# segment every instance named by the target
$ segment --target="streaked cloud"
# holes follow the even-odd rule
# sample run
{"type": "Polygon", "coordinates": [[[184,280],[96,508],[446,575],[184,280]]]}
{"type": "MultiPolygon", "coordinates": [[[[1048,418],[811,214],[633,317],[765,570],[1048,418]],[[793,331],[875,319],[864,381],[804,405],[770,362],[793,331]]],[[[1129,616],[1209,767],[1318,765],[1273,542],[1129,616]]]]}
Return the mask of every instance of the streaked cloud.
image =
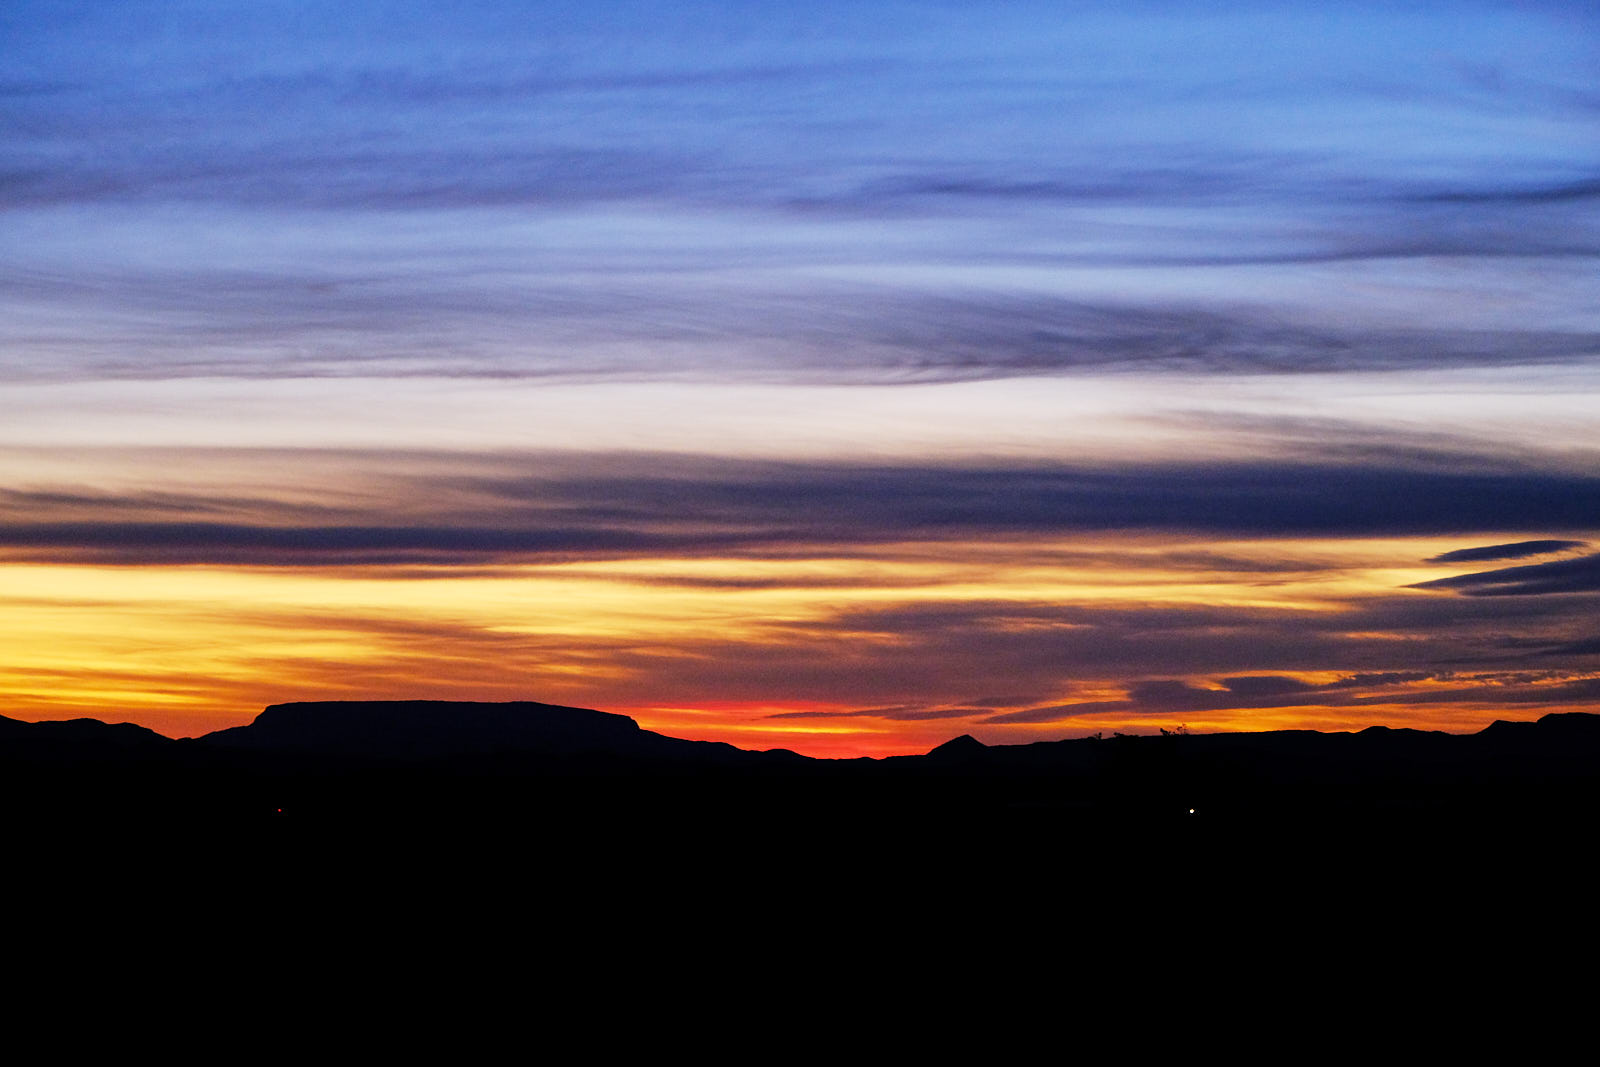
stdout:
{"type": "Polygon", "coordinates": [[[1600,697],[1600,677],[1571,675],[1558,672],[1508,672],[1481,674],[1390,672],[1384,675],[1355,676],[1320,685],[1276,676],[1226,680],[1220,685],[1203,686],[1172,679],[1138,681],[1131,685],[1125,699],[1048,706],[991,716],[982,722],[995,725],[1061,723],[1083,716],[1177,716],[1224,713],[1246,716],[1251,712],[1280,708],[1345,709],[1378,706],[1385,708],[1438,704],[1491,706],[1504,705],[1537,705],[1541,707],[1588,706],[1600,697]]]}
{"type": "Polygon", "coordinates": [[[312,16],[272,2],[216,18],[209,4],[60,9],[10,4],[0,86],[9,86],[0,235],[12,250],[0,272],[7,378],[352,375],[759,377],[816,381],[940,380],[1113,368],[1234,373],[1546,362],[1592,357],[1600,329],[1589,294],[1600,233],[1589,206],[1596,180],[1594,16],[1574,8],[1345,6],[1337,20],[1289,3],[1217,11],[1163,3],[1105,10],[1030,3],[953,7],[830,4],[801,16],[776,4],[709,5],[694,15],[627,3],[603,15],[544,5],[454,7],[447,21],[419,9],[360,3],[312,16]]]}
{"type": "Polygon", "coordinates": [[[1521,596],[1600,591],[1600,553],[1571,559],[1559,560],[1438,579],[1418,584],[1419,588],[1454,590],[1468,596],[1521,596]]]}
{"type": "MultiPolygon", "coordinates": [[[[1600,476],[1559,471],[1419,468],[1403,464],[1224,463],[1088,466],[962,463],[943,466],[740,461],[724,458],[611,455],[599,470],[575,457],[530,455],[518,462],[505,457],[459,458],[439,474],[392,472],[383,484],[368,481],[359,507],[281,503],[265,492],[253,498],[140,492],[125,496],[79,491],[0,490],[0,550],[15,558],[92,560],[97,562],[320,566],[419,563],[477,565],[524,560],[787,552],[830,554],[901,542],[959,542],[974,538],[1043,539],[1121,531],[1220,537],[1391,537],[1502,529],[1582,530],[1600,527],[1600,476]],[[1520,502],[1514,514],[1502,506],[1508,496],[1520,502]]],[[[1423,582],[1424,587],[1467,591],[1526,591],[1566,582],[1579,589],[1593,557],[1423,582]]],[[[1435,555],[1432,561],[1496,558],[1581,546],[1583,542],[1545,540],[1435,555]]],[[[1249,572],[1277,565],[1270,559],[1247,562],[1249,572]]]]}
{"type": "Polygon", "coordinates": [[[1440,563],[1479,562],[1523,558],[1536,555],[1543,555],[1589,547],[1587,542],[1579,541],[1546,539],[1454,550],[1430,558],[1427,562],[1440,563]]]}

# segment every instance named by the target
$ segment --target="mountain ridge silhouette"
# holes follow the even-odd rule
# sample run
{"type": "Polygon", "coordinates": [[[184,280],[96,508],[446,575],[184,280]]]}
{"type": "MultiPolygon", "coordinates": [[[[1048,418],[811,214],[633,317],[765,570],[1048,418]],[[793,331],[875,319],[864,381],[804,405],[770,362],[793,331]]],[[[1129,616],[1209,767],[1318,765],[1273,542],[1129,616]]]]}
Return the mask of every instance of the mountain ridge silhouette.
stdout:
{"type": "Polygon", "coordinates": [[[249,724],[176,740],[135,725],[87,719],[32,723],[0,716],[0,796],[42,811],[209,816],[292,813],[420,813],[489,817],[557,808],[580,820],[694,818],[710,824],[893,819],[921,824],[1098,817],[1157,821],[1198,815],[1237,822],[1468,810],[1490,818],[1600,813],[1600,714],[1555,712],[1530,722],[1498,721],[1472,735],[1376,726],[1355,732],[1279,731],[1129,735],[990,746],[963,734],[919,756],[820,760],[782,749],[759,751],[656,734],[626,715],[527,701],[496,703],[416,700],[300,702],[268,706],[249,724]]]}

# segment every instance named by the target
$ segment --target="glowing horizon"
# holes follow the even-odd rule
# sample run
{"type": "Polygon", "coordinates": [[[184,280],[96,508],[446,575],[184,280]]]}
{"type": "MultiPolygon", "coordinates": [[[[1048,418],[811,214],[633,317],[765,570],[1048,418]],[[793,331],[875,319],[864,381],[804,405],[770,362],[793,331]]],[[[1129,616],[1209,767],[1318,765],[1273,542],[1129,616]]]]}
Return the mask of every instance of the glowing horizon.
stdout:
{"type": "MultiPolygon", "coordinates": [[[[1461,580],[1464,568],[1441,561],[1459,542],[1440,537],[1208,542],[1205,551],[1145,536],[997,543],[876,544],[840,558],[789,555],[444,565],[11,564],[4,639],[18,665],[0,669],[7,714],[38,718],[113,717],[185,737],[249,721],[265,704],[324,699],[538,700],[626,713],[661,733],[823,755],[881,755],[923,751],[962,732],[994,745],[1116,731],[1312,728],[1347,729],[1377,724],[1463,731],[1523,713],[1591,706],[1600,677],[1538,662],[1583,636],[1563,614],[1540,621],[1541,643],[1493,655],[1499,611],[1463,619],[1459,598],[1425,584],[1461,580]],[[1479,662],[1447,669],[1416,669],[1443,653],[1479,662]]],[[[1586,563],[1581,542],[1519,542],[1544,563],[1586,563]]]]}

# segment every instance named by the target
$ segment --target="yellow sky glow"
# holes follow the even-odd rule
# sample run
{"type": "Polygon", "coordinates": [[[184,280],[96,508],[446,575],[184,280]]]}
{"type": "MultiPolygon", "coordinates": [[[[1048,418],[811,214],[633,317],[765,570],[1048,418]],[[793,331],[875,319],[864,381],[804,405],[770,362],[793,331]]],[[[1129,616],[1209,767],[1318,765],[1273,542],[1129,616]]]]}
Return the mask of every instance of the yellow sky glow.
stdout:
{"type": "MultiPolygon", "coordinates": [[[[894,633],[840,624],[840,614],[994,603],[1144,609],[1178,606],[1253,609],[1326,616],[1360,600],[1442,575],[1439,567],[1414,563],[1460,543],[1440,538],[1210,542],[1207,560],[1172,563],[1185,548],[1148,539],[881,546],[868,559],[642,559],[496,567],[481,575],[412,569],[397,578],[379,568],[311,569],[10,564],[0,567],[0,706],[13,716],[57,718],[82,715],[142,722],[169,733],[194,734],[246,721],[265,704],[294,699],[418,697],[543,700],[633,713],[649,728],[758,747],[780,746],[833,754],[911,751],[954,736],[983,714],[902,722],[875,718],[767,718],[787,711],[847,711],[874,700],[841,693],[836,702],[784,701],[781,686],[766,702],[710,699],[700,713],[660,701],[682,695],[650,688],[660,670],[689,670],[735,650],[760,669],[763,655],[858,655],[864,677],[880,657],[906,648],[894,633]],[[1257,574],[1222,569],[1210,559],[1275,559],[1275,569],[1257,574]]],[[[1198,729],[1238,727],[1238,715],[1114,716],[1101,715],[1010,727],[1016,740],[1183,723],[1198,729]]],[[[1312,703],[1251,711],[1250,728],[1375,721],[1379,708],[1331,709],[1312,703]]],[[[1066,703],[1120,700],[1124,687],[1109,677],[1076,677],[1054,698],[1066,703]]],[[[1431,705],[1403,710],[1409,719],[1434,723],[1479,722],[1484,715],[1431,705]]],[[[959,703],[959,664],[931,664],[928,684],[959,703]]],[[[1002,634],[1073,627],[1073,623],[999,619],[992,628],[1002,634]]],[[[1338,672],[1297,673],[1309,684],[1333,681],[1338,672]]]]}

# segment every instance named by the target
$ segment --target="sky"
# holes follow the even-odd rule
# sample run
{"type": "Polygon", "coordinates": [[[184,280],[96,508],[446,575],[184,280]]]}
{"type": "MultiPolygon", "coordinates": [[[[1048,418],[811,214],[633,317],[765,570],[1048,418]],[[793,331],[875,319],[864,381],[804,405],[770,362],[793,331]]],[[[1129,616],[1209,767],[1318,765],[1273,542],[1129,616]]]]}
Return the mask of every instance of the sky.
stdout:
{"type": "Polygon", "coordinates": [[[620,711],[663,733],[830,757],[918,752],[965,732],[994,745],[1119,732],[1392,726],[1453,730],[1600,706],[1600,15],[1591,3],[903,3],[10,3],[0,23],[0,714],[31,720],[92,716],[189,736],[247,721],[266,704],[302,699],[526,699],[620,711]]]}

